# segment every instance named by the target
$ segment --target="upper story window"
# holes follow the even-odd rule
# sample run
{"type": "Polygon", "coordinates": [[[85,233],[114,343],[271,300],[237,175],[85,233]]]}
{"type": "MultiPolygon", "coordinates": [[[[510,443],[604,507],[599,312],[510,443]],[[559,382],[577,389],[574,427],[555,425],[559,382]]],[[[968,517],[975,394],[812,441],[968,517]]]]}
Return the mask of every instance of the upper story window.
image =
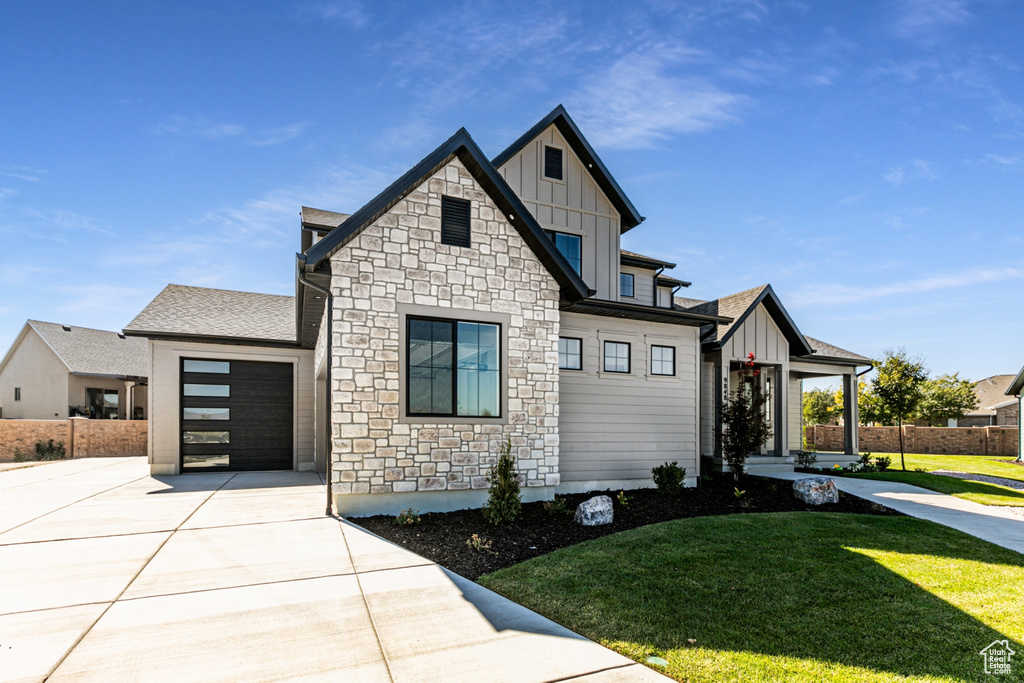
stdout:
{"type": "Polygon", "coordinates": [[[563,165],[563,150],[558,148],[544,145],[544,177],[548,179],[559,180],[564,180],[563,165]]]}
{"type": "Polygon", "coordinates": [[[547,231],[559,252],[563,255],[577,274],[581,274],[581,236],[551,231],[547,231]]]}
{"type": "Polygon", "coordinates": [[[651,375],[675,376],[675,347],[654,345],[651,348],[651,375]]]}
{"type": "Polygon", "coordinates": [[[630,373],[630,344],[620,342],[604,341],[604,372],[630,373]]]}
{"type": "Polygon", "coordinates": [[[14,390],[14,400],[16,401],[20,401],[21,399],[21,388],[19,387],[15,387],[14,390]]]}
{"type": "Polygon", "coordinates": [[[443,196],[441,208],[441,243],[449,245],[467,247],[471,247],[470,218],[470,201],[448,196],[443,196]]]}
{"type": "Polygon", "coordinates": [[[620,296],[625,297],[634,297],[634,274],[620,273],[620,296]]]}
{"type": "Polygon", "coordinates": [[[560,337],[558,341],[558,347],[559,369],[580,370],[582,357],[581,350],[582,344],[582,340],[578,338],[566,338],[560,337]]]}
{"type": "Polygon", "coordinates": [[[430,416],[500,417],[500,325],[448,320],[409,318],[406,350],[407,360],[407,410],[409,415],[430,416]]]}

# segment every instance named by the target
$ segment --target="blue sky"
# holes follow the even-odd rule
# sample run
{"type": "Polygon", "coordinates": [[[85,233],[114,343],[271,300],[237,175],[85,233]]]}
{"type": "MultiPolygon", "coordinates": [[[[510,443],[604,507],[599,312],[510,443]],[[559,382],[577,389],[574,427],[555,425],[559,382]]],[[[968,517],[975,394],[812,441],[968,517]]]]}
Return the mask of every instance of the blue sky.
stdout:
{"type": "Polygon", "coordinates": [[[958,372],[973,379],[1020,370],[1024,356],[1024,6],[1012,0],[901,0],[847,3],[798,1],[422,3],[378,2],[42,2],[0,4],[0,350],[8,347],[27,318],[107,329],[121,329],[168,283],[292,294],[300,205],[347,212],[355,210],[463,125],[492,156],[561,102],[565,105],[647,221],[625,237],[623,247],[678,262],[674,276],[694,282],[686,296],[711,299],[770,281],[803,332],[868,356],[899,345],[924,358],[933,373],[958,372]]]}

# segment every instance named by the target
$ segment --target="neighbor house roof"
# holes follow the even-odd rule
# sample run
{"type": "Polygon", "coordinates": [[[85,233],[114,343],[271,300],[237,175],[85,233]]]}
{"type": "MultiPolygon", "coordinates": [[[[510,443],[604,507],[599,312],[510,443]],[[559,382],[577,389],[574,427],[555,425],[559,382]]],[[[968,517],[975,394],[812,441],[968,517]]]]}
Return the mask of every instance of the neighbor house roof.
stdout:
{"type": "Polygon", "coordinates": [[[977,408],[967,415],[971,416],[988,416],[996,414],[993,405],[1003,401],[1015,379],[1014,375],[1007,374],[993,376],[980,380],[974,384],[974,391],[978,401],[977,408]]]}
{"type": "Polygon", "coordinates": [[[638,212],[561,104],[492,160],[493,166],[499,168],[552,124],[556,126],[563,137],[620,214],[621,233],[640,224],[644,219],[638,212]]]}
{"type": "Polygon", "coordinates": [[[1020,396],[1024,391],[1024,367],[1022,367],[1021,371],[1015,376],[1005,391],[1005,395],[1020,396]]]}
{"type": "Polygon", "coordinates": [[[5,367],[24,337],[30,329],[35,331],[72,374],[123,378],[128,377],[148,377],[148,343],[143,339],[127,338],[116,332],[84,328],[33,320],[29,320],[0,364],[0,371],[5,367]]]}
{"type": "Polygon", "coordinates": [[[212,341],[235,341],[268,343],[278,345],[292,345],[296,344],[295,329],[295,297],[195,287],[170,284],[124,329],[126,335],[155,338],[200,338],[212,341]]]}
{"type": "Polygon", "coordinates": [[[702,314],[723,316],[732,319],[732,322],[720,324],[702,331],[702,344],[708,348],[720,348],[742,325],[759,304],[763,304],[789,343],[791,356],[805,356],[813,354],[813,350],[785,309],[770,285],[764,285],[731,295],[685,308],[688,311],[702,314]]]}
{"type": "Polygon", "coordinates": [[[314,243],[312,232],[316,232],[321,237],[340,225],[348,218],[349,214],[340,213],[302,206],[300,212],[302,232],[301,243],[301,252],[306,252],[314,243]]]}

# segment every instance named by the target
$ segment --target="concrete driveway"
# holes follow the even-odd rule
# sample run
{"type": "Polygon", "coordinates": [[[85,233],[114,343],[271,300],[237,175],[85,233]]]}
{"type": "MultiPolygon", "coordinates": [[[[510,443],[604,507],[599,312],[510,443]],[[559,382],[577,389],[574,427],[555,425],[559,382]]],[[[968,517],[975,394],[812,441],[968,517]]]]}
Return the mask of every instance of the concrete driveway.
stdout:
{"type": "Polygon", "coordinates": [[[650,681],[667,679],[430,562],[341,520],[324,516],[325,494],[321,480],[313,473],[213,473],[151,478],[144,458],[109,458],[66,461],[0,473],[0,681],[252,680],[321,679],[352,681],[650,681]]]}

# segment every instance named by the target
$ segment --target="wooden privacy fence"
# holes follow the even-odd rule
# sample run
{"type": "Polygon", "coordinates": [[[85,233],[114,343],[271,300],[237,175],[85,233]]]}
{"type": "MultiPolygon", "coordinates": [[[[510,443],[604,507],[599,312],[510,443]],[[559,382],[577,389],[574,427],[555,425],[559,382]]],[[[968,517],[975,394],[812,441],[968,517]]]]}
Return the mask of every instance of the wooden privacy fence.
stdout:
{"type": "Polygon", "coordinates": [[[68,458],[116,456],[138,456],[147,454],[148,420],[93,420],[86,418],[76,417],[63,420],[34,420],[0,419],[0,462],[9,462],[13,460],[16,448],[29,459],[34,459],[36,442],[52,440],[65,443],[68,458]]]}
{"type": "MultiPolygon", "coordinates": [[[[905,451],[909,453],[1016,456],[1018,452],[1019,431],[1017,427],[920,427],[909,425],[903,427],[905,451]]],[[[886,453],[899,452],[899,427],[879,426],[858,426],[860,452],[886,453]]],[[[807,447],[821,451],[842,451],[844,427],[833,425],[812,425],[805,428],[807,447]]]]}

